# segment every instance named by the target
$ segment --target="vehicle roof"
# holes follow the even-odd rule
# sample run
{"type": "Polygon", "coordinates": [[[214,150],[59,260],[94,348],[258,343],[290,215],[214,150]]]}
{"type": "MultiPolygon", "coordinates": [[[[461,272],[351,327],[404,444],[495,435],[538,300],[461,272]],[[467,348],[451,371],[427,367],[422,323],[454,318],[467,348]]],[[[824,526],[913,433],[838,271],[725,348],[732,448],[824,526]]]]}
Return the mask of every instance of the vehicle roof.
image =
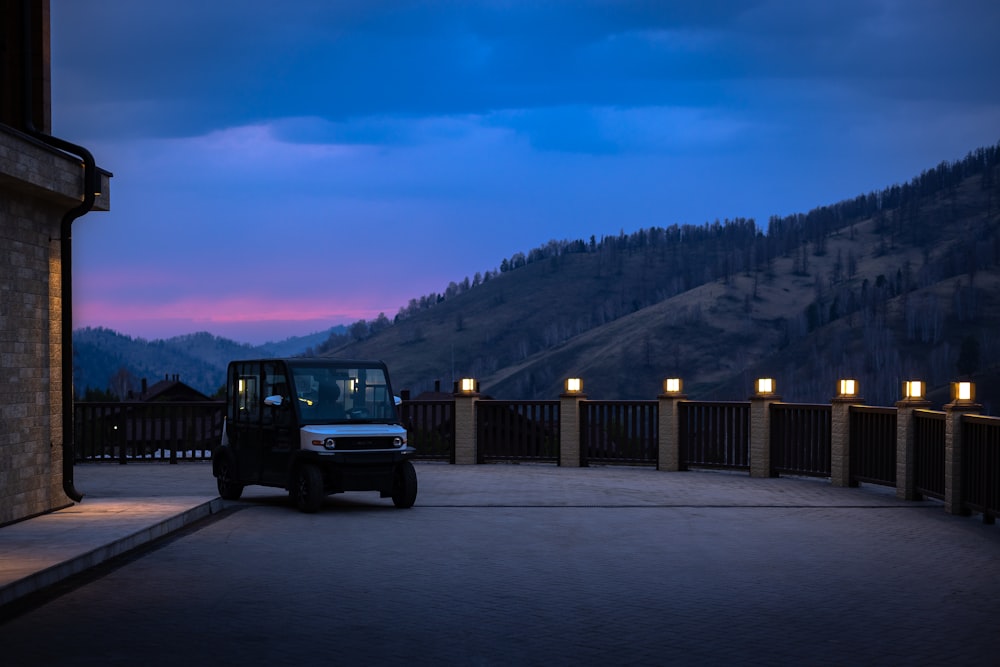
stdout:
{"type": "Polygon", "coordinates": [[[323,357],[276,357],[272,358],[247,359],[233,360],[229,364],[246,363],[264,363],[283,362],[290,366],[316,366],[349,367],[369,367],[374,366],[385,367],[385,363],[381,360],[373,360],[343,359],[323,357]]]}

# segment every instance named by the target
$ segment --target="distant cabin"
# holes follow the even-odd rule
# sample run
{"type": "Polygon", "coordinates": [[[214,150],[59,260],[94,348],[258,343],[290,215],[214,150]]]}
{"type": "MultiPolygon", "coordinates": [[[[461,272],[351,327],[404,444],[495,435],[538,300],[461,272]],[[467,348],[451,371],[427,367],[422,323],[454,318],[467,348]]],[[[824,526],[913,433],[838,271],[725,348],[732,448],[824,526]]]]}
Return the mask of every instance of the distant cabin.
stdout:
{"type": "Polygon", "coordinates": [[[179,375],[175,375],[168,375],[163,379],[149,386],[145,377],[142,381],[142,388],[138,396],[130,396],[130,400],[141,402],[198,402],[214,400],[179,380],[179,375]]]}

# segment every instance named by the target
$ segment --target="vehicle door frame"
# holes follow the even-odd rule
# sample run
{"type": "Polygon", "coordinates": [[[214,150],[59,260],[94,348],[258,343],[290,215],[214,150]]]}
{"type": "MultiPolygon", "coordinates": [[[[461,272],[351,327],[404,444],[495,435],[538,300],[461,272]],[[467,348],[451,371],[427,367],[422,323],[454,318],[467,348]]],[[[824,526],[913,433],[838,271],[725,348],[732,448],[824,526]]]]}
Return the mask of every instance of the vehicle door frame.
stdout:
{"type": "Polygon", "coordinates": [[[262,363],[262,374],[266,396],[280,385],[284,385],[284,390],[272,395],[282,395],[281,405],[263,405],[260,425],[261,447],[261,463],[260,476],[262,483],[283,486],[288,478],[289,470],[296,452],[300,448],[298,427],[294,402],[294,393],[290,370],[282,360],[267,360],[262,363]]]}
{"type": "Polygon", "coordinates": [[[227,391],[228,395],[227,416],[227,434],[229,441],[229,448],[234,458],[240,482],[244,484],[258,483],[260,479],[262,441],[261,440],[260,417],[262,407],[260,361],[237,361],[230,363],[227,374],[227,391]]]}

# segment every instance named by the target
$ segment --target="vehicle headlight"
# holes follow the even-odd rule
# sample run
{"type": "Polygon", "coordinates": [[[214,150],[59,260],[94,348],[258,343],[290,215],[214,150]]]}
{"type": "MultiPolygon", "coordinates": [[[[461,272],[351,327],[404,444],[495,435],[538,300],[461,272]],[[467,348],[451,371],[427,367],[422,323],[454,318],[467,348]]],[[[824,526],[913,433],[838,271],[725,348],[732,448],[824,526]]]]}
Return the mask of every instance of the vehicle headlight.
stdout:
{"type": "Polygon", "coordinates": [[[399,448],[405,445],[406,443],[405,439],[401,437],[398,436],[394,438],[393,442],[393,446],[397,448],[399,448]]]}
{"type": "Polygon", "coordinates": [[[324,439],[323,444],[324,448],[328,450],[334,450],[336,445],[335,443],[335,439],[331,437],[324,439]]]}

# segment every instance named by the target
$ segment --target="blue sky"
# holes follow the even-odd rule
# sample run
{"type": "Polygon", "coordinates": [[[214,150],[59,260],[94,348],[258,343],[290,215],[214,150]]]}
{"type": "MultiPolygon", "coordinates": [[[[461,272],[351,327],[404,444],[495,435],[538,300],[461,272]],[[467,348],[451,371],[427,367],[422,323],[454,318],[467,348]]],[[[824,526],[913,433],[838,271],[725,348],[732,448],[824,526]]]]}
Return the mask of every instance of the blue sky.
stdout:
{"type": "Polygon", "coordinates": [[[153,339],[202,330],[256,344],[396,312],[410,300],[499,265],[504,257],[556,240],[745,216],[764,226],[770,216],[800,212],[910,179],[926,169],[1000,140],[1000,68],[996,66],[1000,5],[994,0],[801,0],[385,2],[377,0],[222,0],[151,3],[128,0],[51,0],[53,133],[91,148],[101,166],[113,172],[110,213],[91,213],[74,224],[75,323],[153,339]]]}

